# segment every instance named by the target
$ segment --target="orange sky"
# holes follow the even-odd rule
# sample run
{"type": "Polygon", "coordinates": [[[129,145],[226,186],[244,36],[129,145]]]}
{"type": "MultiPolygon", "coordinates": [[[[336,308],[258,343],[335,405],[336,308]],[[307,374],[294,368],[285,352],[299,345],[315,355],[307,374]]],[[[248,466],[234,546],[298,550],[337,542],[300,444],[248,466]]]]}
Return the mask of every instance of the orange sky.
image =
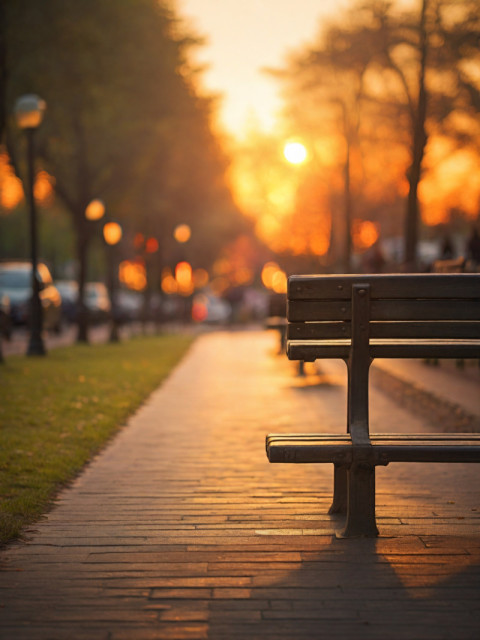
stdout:
{"type": "MultiPolygon", "coordinates": [[[[274,126],[276,113],[282,105],[277,94],[278,84],[263,73],[262,67],[283,67],[288,51],[294,50],[314,39],[323,20],[336,14],[352,4],[351,0],[172,0],[181,16],[200,34],[207,38],[207,45],[199,51],[198,60],[210,66],[204,78],[208,89],[224,94],[223,105],[220,115],[222,123],[230,133],[240,134],[249,120],[253,120],[265,130],[271,130],[274,126]]],[[[419,4],[419,0],[396,0],[402,4],[419,4]]]]}
{"type": "Polygon", "coordinates": [[[273,128],[276,111],[281,107],[277,91],[277,83],[261,72],[264,67],[279,67],[283,65],[287,52],[313,39],[317,32],[320,19],[336,13],[341,7],[349,4],[348,0],[175,0],[179,13],[200,34],[206,36],[208,43],[199,53],[198,60],[210,65],[204,79],[207,88],[224,94],[221,122],[231,133],[238,134],[253,117],[266,130],[273,128]]]}

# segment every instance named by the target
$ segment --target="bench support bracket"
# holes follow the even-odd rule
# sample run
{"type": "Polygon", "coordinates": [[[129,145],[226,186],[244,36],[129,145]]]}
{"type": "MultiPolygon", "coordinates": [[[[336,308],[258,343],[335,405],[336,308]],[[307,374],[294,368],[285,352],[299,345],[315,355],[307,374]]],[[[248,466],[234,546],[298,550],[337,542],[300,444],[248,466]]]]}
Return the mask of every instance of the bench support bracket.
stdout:
{"type": "Polygon", "coordinates": [[[328,514],[346,514],[347,510],[347,468],[343,465],[335,463],[334,466],[334,479],[333,500],[328,512],[328,514]]]}
{"type": "Polygon", "coordinates": [[[352,465],[348,471],[348,502],[346,524],[345,529],[339,537],[374,537],[378,536],[378,529],[376,525],[375,512],[375,466],[362,462],[352,463],[352,465]]]}

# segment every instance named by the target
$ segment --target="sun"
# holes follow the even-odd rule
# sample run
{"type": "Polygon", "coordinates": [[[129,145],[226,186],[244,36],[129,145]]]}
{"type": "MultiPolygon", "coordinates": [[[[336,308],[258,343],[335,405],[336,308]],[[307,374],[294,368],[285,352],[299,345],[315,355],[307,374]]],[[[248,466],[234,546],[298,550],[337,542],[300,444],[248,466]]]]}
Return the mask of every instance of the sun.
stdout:
{"type": "Polygon", "coordinates": [[[283,152],[286,159],[289,163],[294,164],[301,164],[306,161],[307,157],[307,149],[302,143],[298,142],[287,142],[284,147],[283,152]]]}

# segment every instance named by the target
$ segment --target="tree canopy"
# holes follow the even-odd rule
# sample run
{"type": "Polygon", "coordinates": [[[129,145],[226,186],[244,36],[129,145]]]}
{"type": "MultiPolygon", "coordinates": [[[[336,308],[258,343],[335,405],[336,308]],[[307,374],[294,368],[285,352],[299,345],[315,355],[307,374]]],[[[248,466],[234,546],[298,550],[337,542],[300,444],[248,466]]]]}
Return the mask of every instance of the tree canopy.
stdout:
{"type": "Polygon", "coordinates": [[[55,191],[72,218],[76,239],[81,291],[85,277],[86,254],[93,230],[85,218],[85,210],[91,199],[100,198],[105,202],[107,215],[118,219],[131,234],[139,232],[156,236],[160,242],[170,235],[175,224],[186,222],[192,225],[199,260],[213,260],[222,243],[233,238],[243,227],[242,217],[234,205],[225,182],[226,161],[210,125],[215,101],[199,91],[194,67],[190,62],[190,50],[201,41],[184,29],[168,3],[151,0],[7,0],[4,4],[5,19],[0,42],[3,52],[1,69],[6,83],[1,105],[5,114],[2,137],[16,171],[22,175],[22,140],[11,117],[16,97],[26,93],[36,93],[47,102],[47,113],[37,135],[39,160],[52,177],[55,191]]]}
{"type": "Polygon", "coordinates": [[[480,136],[479,115],[480,23],[477,3],[471,0],[420,0],[415,7],[401,11],[396,3],[386,0],[363,0],[356,3],[320,31],[316,40],[293,55],[288,65],[277,74],[283,85],[286,105],[285,120],[287,130],[308,142],[318,163],[317,174],[340,177],[331,181],[330,216],[333,234],[346,223],[352,235],[361,221],[374,221],[385,234],[402,234],[405,239],[404,260],[414,266],[421,212],[424,223],[447,222],[453,210],[471,218],[478,213],[480,190],[464,173],[469,199],[460,196],[458,186],[446,195],[446,181],[438,185],[439,166],[454,154],[478,169],[480,136]],[[326,158],[324,151],[336,137],[338,161],[326,158]],[[402,229],[398,224],[401,214],[401,206],[405,206],[402,229]],[[435,197],[433,184],[445,198],[435,197]]]}

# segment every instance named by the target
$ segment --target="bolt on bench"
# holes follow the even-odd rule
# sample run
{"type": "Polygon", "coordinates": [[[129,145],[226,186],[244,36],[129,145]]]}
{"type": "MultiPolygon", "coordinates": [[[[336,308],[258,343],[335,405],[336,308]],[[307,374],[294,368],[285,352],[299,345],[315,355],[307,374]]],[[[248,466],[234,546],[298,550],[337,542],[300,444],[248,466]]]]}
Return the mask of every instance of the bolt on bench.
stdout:
{"type": "Polygon", "coordinates": [[[387,434],[369,434],[369,368],[374,358],[480,358],[480,274],[430,274],[381,275],[336,275],[290,276],[288,284],[287,327],[287,354],[290,360],[314,361],[318,359],[340,358],[346,362],[348,375],[347,430],[346,435],[318,434],[271,434],[266,437],[267,456],[271,463],[334,463],[334,496],[329,513],[346,513],[346,522],[342,537],[366,536],[371,537],[378,535],[375,517],[375,467],[393,462],[480,462],[480,434],[387,434]]]}

